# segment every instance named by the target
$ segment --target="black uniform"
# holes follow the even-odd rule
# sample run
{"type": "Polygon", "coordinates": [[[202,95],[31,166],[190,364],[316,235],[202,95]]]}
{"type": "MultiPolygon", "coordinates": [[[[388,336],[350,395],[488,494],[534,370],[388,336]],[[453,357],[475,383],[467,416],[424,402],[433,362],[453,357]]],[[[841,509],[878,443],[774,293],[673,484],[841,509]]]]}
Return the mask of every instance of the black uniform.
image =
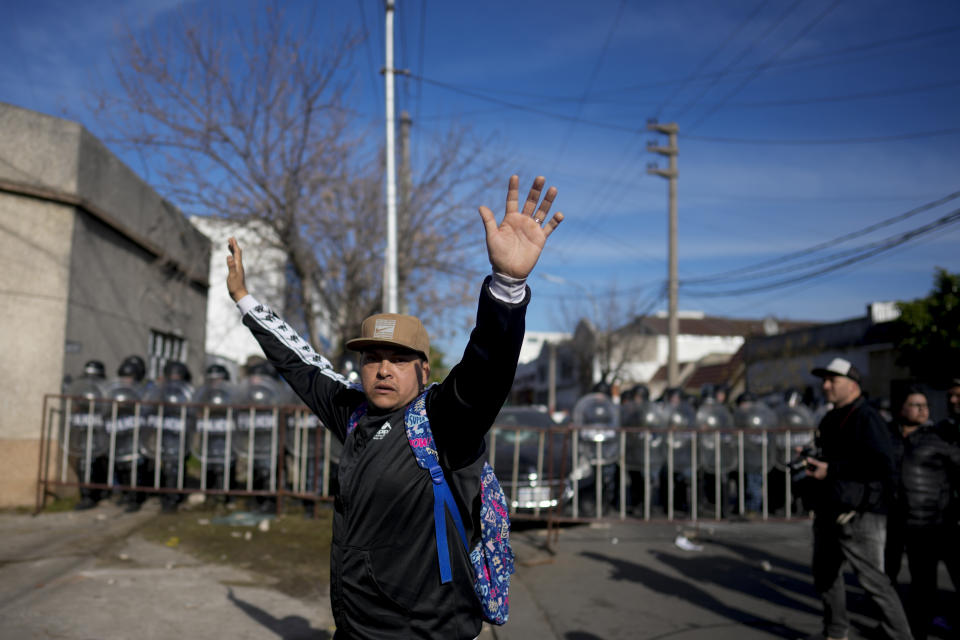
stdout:
{"type": "Polygon", "coordinates": [[[900,568],[903,551],[906,547],[911,579],[907,611],[916,640],[926,639],[936,597],[938,561],[944,560],[953,581],[960,579],[960,551],[957,546],[957,514],[952,504],[960,475],[960,449],[942,439],[936,428],[929,425],[920,426],[907,437],[901,437],[899,426],[895,424],[890,427],[896,430],[895,451],[900,464],[900,485],[899,500],[889,518],[886,561],[888,575],[895,580],[900,568]]]}
{"type": "MultiPolygon", "coordinates": [[[[404,408],[388,414],[367,413],[348,437],[345,433],[350,416],[365,399],[363,392],[349,386],[346,380],[267,307],[259,305],[244,315],[244,323],[250,328],[268,358],[294,390],[344,445],[339,467],[339,492],[336,497],[331,554],[331,602],[339,638],[475,638],[480,632],[482,619],[478,599],[473,590],[471,563],[457,533],[448,534],[453,581],[441,586],[433,519],[434,498],[430,475],[418,466],[404,430],[404,408]]],[[[505,303],[491,296],[488,280],[482,287],[476,324],[462,358],[443,383],[428,390],[427,410],[441,465],[460,510],[471,548],[479,538],[479,483],[483,457],[483,439],[506,398],[512,384],[524,332],[524,320],[529,290],[520,304],[505,303]]],[[[448,533],[457,531],[448,514],[448,533]]]]}

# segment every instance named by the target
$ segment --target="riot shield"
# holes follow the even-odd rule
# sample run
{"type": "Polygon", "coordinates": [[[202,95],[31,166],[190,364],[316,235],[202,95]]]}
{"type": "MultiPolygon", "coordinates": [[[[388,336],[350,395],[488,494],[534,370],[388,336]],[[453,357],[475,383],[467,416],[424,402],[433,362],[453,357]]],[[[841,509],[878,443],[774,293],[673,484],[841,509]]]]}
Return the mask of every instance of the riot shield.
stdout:
{"type": "Polygon", "coordinates": [[[329,454],[329,463],[327,481],[335,471],[335,467],[339,462],[342,445],[330,432],[324,429],[318,418],[306,406],[298,405],[296,409],[287,413],[285,419],[285,437],[284,441],[288,462],[288,481],[294,492],[322,493],[320,480],[324,477],[325,454],[329,454]]]}
{"type": "Polygon", "coordinates": [[[68,440],[66,450],[81,482],[102,482],[101,471],[93,472],[98,460],[105,456],[108,450],[109,440],[104,422],[104,418],[108,405],[104,400],[104,391],[101,380],[84,377],[73,381],[64,391],[64,417],[66,421],[66,427],[63,436],[68,440]]]}
{"type": "Polygon", "coordinates": [[[139,451],[140,445],[139,441],[142,436],[142,413],[143,407],[139,404],[141,399],[137,388],[120,381],[115,381],[108,386],[106,394],[110,401],[109,413],[104,420],[111,444],[112,459],[115,464],[129,468],[131,462],[140,460],[139,451]]]}
{"type": "MultiPolygon", "coordinates": [[[[651,431],[646,433],[629,432],[626,437],[627,447],[625,454],[627,468],[632,471],[640,471],[644,470],[645,448],[645,439],[649,437],[649,464],[652,472],[657,472],[666,459],[663,433],[651,431]]],[[[667,428],[669,420],[669,413],[661,403],[646,401],[639,407],[637,424],[632,426],[637,426],[656,431],[661,431],[667,428]]]]}
{"type": "Polygon", "coordinates": [[[673,467],[676,472],[690,473],[691,469],[692,459],[691,445],[692,441],[692,430],[696,428],[696,416],[692,406],[687,402],[682,400],[675,404],[667,403],[665,407],[668,413],[668,422],[667,426],[670,431],[665,436],[665,444],[668,448],[672,445],[673,453],[673,467]]]}
{"type": "Polygon", "coordinates": [[[579,434],[581,457],[594,463],[599,459],[601,464],[616,462],[619,454],[619,444],[616,430],[619,425],[619,415],[618,408],[609,397],[601,393],[589,393],[579,399],[572,410],[572,421],[575,426],[581,427],[579,434]]]}
{"type": "Polygon", "coordinates": [[[727,432],[722,433],[717,430],[733,429],[733,416],[725,406],[716,402],[706,402],[697,409],[696,422],[698,432],[698,457],[699,467],[709,474],[725,474],[735,469],[738,463],[738,448],[736,434],[727,432]],[[719,466],[717,459],[719,450],[719,466]]]}
{"type": "Polygon", "coordinates": [[[280,426],[280,413],[278,405],[282,403],[284,398],[283,390],[279,382],[269,376],[257,375],[248,378],[241,386],[241,404],[236,413],[236,430],[232,439],[232,454],[246,465],[246,488],[254,488],[269,479],[271,490],[275,489],[275,465],[278,449],[278,430],[280,426]]]}
{"type": "Polygon", "coordinates": [[[184,381],[172,380],[161,383],[150,392],[142,409],[143,420],[140,441],[140,451],[148,459],[156,463],[159,458],[160,464],[176,464],[186,456],[187,450],[186,434],[194,417],[193,411],[184,406],[191,401],[193,393],[192,387],[184,381]]]}
{"type": "Polygon", "coordinates": [[[774,458],[772,448],[768,446],[772,439],[765,431],[777,427],[777,415],[772,409],[762,402],[755,402],[744,408],[738,409],[734,414],[734,424],[736,428],[744,430],[744,470],[748,473],[765,473],[773,468],[774,458]],[[767,457],[765,466],[763,458],[764,442],[768,443],[767,457]]]}
{"type": "Polygon", "coordinates": [[[794,456],[794,448],[805,446],[813,442],[816,424],[813,413],[803,404],[783,405],[778,412],[778,427],[789,429],[789,449],[787,445],[787,433],[779,433],[775,435],[773,451],[772,453],[775,467],[784,471],[794,456]]]}

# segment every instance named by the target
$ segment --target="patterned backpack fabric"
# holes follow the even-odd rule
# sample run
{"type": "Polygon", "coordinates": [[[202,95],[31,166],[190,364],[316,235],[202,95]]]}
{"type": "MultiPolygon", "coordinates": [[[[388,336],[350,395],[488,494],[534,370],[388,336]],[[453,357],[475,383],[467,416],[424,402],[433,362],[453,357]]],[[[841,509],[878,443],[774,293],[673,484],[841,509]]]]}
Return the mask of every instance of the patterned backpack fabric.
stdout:
{"type": "MultiPolygon", "coordinates": [[[[510,523],[505,496],[491,466],[485,461],[481,474],[481,508],[480,513],[481,539],[474,548],[470,549],[460,514],[440,466],[426,410],[426,393],[422,393],[407,409],[404,422],[407,437],[419,466],[429,472],[433,481],[434,499],[434,519],[441,583],[450,582],[452,578],[447,537],[445,512],[449,512],[468,552],[474,571],[474,588],[480,602],[484,620],[501,626],[507,622],[509,603],[508,594],[510,579],[515,569],[513,552],[509,542],[510,523]]],[[[365,402],[351,416],[347,429],[348,434],[355,428],[359,420],[368,410],[365,402]]]]}

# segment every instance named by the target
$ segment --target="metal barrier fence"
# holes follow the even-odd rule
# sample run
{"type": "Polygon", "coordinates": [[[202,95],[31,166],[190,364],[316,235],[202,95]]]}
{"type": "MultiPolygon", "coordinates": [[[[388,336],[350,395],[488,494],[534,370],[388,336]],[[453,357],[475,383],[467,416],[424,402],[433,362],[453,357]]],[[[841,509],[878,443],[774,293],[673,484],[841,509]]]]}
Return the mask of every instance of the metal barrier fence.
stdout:
{"type": "MultiPolygon", "coordinates": [[[[659,430],[629,427],[598,431],[596,427],[509,427],[493,427],[487,437],[488,458],[504,488],[512,517],[560,521],[594,520],[608,518],[638,521],[720,519],[753,511],[762,519],[799,517],[790,463],[795,457],[794,447],[811,441],[814,429],[761,429],[659,430]]],[[[341,445],[306,407],[147,402],[49,395],[44,400],[36,509],[42,510],[47,496],[58,487],[164,493],[275,497],[281,510],[284,497],[311,501],[332,499],[341,445]]]]}
{"type": "Polygon", "coordinates": [[[492,429],[489,439],[489,458],[506,492],[512,516],[565,521],[606,519],[673,520],[695,521],[706,518],[718,520],[751,512],[761,519],[806,517],[793,488],[797,474],[790,468],[797,455],[794,449],[812,441],[814,428],[668,430],[627,427],[606,430],[608,435],[598,436],[596,426],[543,428],[505,427],[492,429]],[[520,437],[520,433],[536,434],[535,444],[520,437]],[[508,445],[497,444],[507,434],[508,445]],[[748,503],[748,497],[757,505],[753,510],[748,503]]]}
{"type": "Polygon", "coordinates": [[[36,509],[42,510],[47,496],[57,487],[74,487],[98,490],[117,490],[150,493],[201,493],[209,495],[288,497],[310,500],[332,500],[332,468],[339,456],[339,444],[306,407],[294,405],[269,406],[150,402],[47,394],[44,399],[36,509]]]}

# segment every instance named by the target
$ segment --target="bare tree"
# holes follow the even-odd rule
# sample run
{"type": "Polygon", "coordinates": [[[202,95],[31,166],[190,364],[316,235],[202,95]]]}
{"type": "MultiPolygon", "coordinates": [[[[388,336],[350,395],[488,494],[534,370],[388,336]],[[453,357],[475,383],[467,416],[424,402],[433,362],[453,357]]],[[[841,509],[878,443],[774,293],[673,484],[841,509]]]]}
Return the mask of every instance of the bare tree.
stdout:
{"type": "MultiPolygon", "coordinates": [[[[255,4],[248,20],[226,24],[214,8],[197,15],[181,13],[164,25],[142,33],[127,29],[123,52],[113,60],[120,91],[100,91],[98,110],[108,141],[134,148],[150,157],[155,186],[175,204],[189,213],[218,216],[241,225],[256,221],[269,231],[261,240],[283,251],[287,262],[287,312],[300,317],[312,343],[319,343],[321,328],[333,339],[335,356],[365,316],[379,309],[383,275],[384,222],[382,145],[369,143],[369,126],[347,105],[354,72],[352,55],[362,40],[358,32],[347,31],[324,42],[313,29],[317,16],[290,21],[277,3],[255,4]]],[[[411,310],[426,317],[463,300],[463,288],[453,281],[466,275],[461,267],[468,227],[475,232],[476,219],[463,220],[461,201],[488,186],[490,159],[464,129],[456,129],[435,143],[429,165],[414,179],[411,202],[399,227],[399,279],[411,310]],[[431,287],[418,287],[431,276],[431,287]]]]}
{"type": "MultiPolygon", "coordinates": [[[[632,299],[624,301],[613,286],[609,292],[595,298],[591,295],[591,308],[587,313],[581,308],[573,339],[573,345],[578,363],[577,376],[582,389],[588,390],[596,383],[633,382],[628,371],[629,366],[639,360],[655,359],[655,345],[642,323],[644,317],[638,314],[636,301],[632,299]],[[650,353],[651,346],[654,352],[650,353]]],[[[564,303],[563,314],[571,318],[571,308],[564,303]]]]}

